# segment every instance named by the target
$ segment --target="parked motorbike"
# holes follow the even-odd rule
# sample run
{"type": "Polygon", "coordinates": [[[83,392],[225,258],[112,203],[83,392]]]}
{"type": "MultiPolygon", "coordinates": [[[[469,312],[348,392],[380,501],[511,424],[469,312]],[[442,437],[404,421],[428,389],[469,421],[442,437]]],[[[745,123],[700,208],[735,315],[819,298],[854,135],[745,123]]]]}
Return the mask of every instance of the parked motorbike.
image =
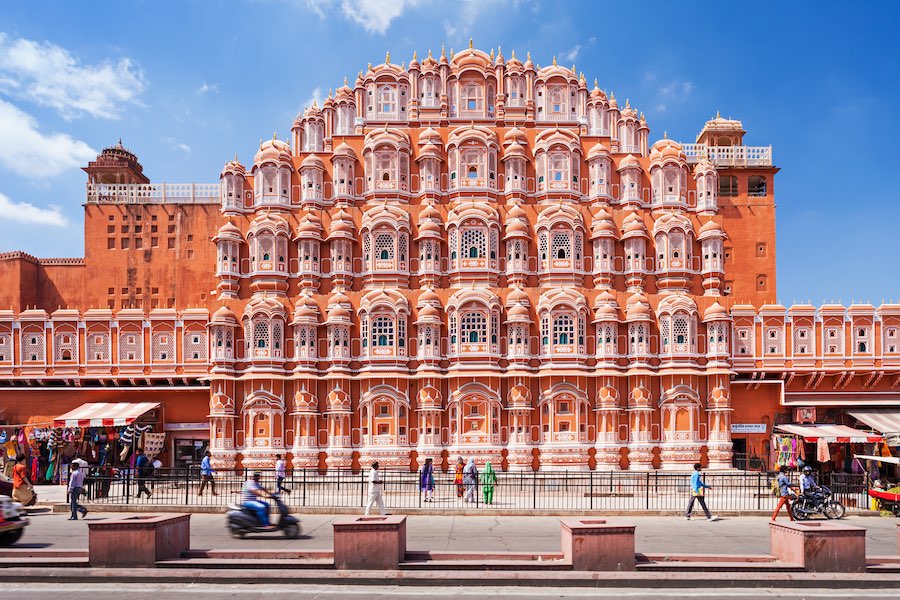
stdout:
{"type": "Polygon", "coordinates": [[[242,539],[249,533],[264,533],[281,531],[285,537],[292,539],[298,538],[301,530],[299,520],[290,514],[287,506],[281,499],[280,493],[271,496],[279,512],[279,518],[276,523],[266,526],[260,523],[254,510],[246,508],[241,505],[230,505],[226,516],[228,529],[233,537],[242,539]]]}
{"type": "Polygon", "coordinates": [[[829,519],[839,519],[843,517],[846,511],[845,507],[841,502],[832,499],[832,493],[830,489],[824,486],[820,486],[819,490],[813,497],[803,496],[799,497],[793,504],[791,508],[795,519],[803,521],[808,519],[817,514],[822,514],[829,519]]]}

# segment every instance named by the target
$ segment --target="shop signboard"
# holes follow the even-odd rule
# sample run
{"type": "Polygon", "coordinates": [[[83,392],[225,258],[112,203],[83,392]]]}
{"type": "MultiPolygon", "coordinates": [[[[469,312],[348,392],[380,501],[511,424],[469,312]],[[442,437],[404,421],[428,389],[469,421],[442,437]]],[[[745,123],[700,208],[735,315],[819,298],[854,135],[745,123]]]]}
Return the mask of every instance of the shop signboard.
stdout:
{"type": "Polygon", "coordinates": [[[885,433],[884,435],[885,441],[887,445],[893,447],[900,446],[900,433],[885,433]]]}
{"type": "Polygon", "coordinates": [[[767,425],[763,423],[731,423],[731,434],[767,434],[767,425]]]}

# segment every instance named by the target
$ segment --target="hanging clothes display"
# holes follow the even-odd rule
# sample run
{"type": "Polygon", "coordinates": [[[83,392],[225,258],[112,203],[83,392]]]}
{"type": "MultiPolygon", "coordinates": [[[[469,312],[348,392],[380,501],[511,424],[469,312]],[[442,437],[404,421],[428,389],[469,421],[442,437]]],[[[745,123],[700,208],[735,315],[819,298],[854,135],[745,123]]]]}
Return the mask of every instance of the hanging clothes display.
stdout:
{"type": "Polygon", "coordinates": [[[817,461],[821,463],[826,463],[831,461],[831,456],[828,443],[824,438],[819,438],[817,441],[817,461]]]}
{"type": "Polygon", "coordinates": [[[144,452],[152,461],[159,453],[163,451],[165,444],[165,433],[145,433],[143,436],[143,448],[144,452]]]}
{"type": "Polygon", "coordinates": [[[772,440],[776,455],[774,465],[776,469],[781,466],[787,466],[790,468],[795,468],[797,463],[798,449],[798,441],[795,437],[789,436],[773,436],[772,440]]]}

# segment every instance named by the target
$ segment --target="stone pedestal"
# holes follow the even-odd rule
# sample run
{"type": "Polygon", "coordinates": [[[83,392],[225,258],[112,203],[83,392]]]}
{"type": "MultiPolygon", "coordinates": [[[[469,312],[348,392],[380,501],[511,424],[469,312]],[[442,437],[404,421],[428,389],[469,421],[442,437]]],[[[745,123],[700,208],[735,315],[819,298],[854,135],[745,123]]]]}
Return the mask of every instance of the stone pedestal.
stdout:
{"type": "Polygon", "coordinates": [[[574,571],[635,571],[635,525],[622,521],[606,519],[578,518],[561,519],[561,541],[562,551],[566,560],[570,562],[574,571]]]}
{"type": "Polygon", "coordinates": [[[181,557],[182,553],[190,547],[190,514],[170,514],[168,515],[138,515],[117,519],[108,519],[89,523],[89,562],[92,567],[154,567],[157,560],[181,557]]]}
{"type": "Polygon", "coordinates": [[[333,523],[334,533],[334,558],[335,568],[347,570],[372,570],[397,569],[406,552],[406,516],[359,516],[337,520],[333,523]]]}
{"type": "Polygon", "coordinates": [[[858,573],[866,571],[865,529],[832,522],[770,522],[770,537],[771,553],[781,562],[799,564],[808,572],[837,572],[858,573]]]}

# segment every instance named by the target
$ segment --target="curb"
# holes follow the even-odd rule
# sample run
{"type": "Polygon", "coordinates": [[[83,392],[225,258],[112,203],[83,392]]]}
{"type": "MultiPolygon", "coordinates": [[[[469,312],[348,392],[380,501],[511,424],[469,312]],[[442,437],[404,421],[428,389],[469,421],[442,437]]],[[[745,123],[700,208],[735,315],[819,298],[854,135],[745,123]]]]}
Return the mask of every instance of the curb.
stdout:
{"type": "Polygon", "coordinates": [[[298,585],[307,584],[330,585],[430,587],[437,585],[457,587],[495,587],[506,586],[529,587],[632,588],[769,588],[900,589],[900,574],[770,573],[728,573],[726,579],[723,573],[698,573],[570,572],[563,576],[527,571],[500,572],[484,571],[457,571],[451,572],[296,570],[288,574],[251,570],[227,570],[199,569],[171,571],[164,569],[105,569],[95,568],[71,569],[29,568],[0,569],[0,582],[58,583],[138,583],[243,584],[298,585]]]}

